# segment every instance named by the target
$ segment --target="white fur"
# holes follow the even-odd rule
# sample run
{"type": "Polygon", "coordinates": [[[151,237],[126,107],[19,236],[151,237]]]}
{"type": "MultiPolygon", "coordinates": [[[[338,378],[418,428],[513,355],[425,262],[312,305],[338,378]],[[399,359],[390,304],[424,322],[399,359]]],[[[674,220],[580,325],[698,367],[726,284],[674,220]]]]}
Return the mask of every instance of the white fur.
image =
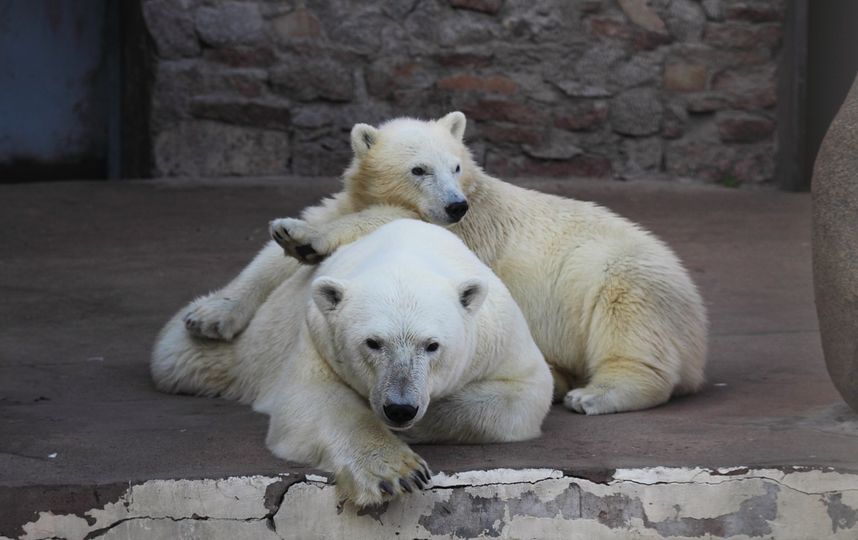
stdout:
{"type": "Polygon", "coordinates": [[[226,396],[250,404],[271,417],[266,444],[277,456],[334,471],[341,496],[363,506],[385,500],[385,486],[398,495],[407,486],[416,486],[426,464],[402,441],[488,442],[521,440],[537,436],[550,403],[551,376],[515,302],[500,280],[466,248],[458,238],[441,228],[414,220],[401,220],[389,224],[339,250],[318,267],[303,266],[282,282],[264,302],[245,331],[231,342],[194,337],[187,332],[180,312],[166,325],[156,343],[150,370],[158,387],[164,391],[226,396]],[[408,425],[391,425],[383,410],[385,402],[404,400],[419,406],[416,418],[408,425]],[[366,340],[372,338],[380,345],[378,351],[368,347],[366,340]]]}
{"type": "MultiPolygon", "coordinates": [[[[273,221],[271,227],[281,245],[293,256],[295,246],[308,244],[315,251],[311,263],[394,219],[413,217],[450,227],[505,283],[524,313],[536,341],[553,371],[556,397],[571,410],[592,415],[642,409],[666,402],[671,395],[694,392],[702,386],[707,347],[707,318],[701,297],[679,259],[664,243],[643,228],[595,204],[548,195],[508,184],[487,175],[474,163],[462,140],[465,116],[455,111],[436,121],[428,122],[406,118],[395,119],[375,129],[366,125],[352,134],[371,131],[371,137],[353,143],[363,145],[344,175],[345,191],[304,212],[302,220],[287,218],[273,221]],[[471,207],[461,222],[450,225],[443,211],[453,196],[464,195],[471,207]],[[426,166],[433,174],[416,178],[411,171],[415,165],[426,166]]],[[[266,263],[254,261],[263,270],[246,279],[265,291],[280,276],[266,263]]],[[[254,295],[240,299],[240,312],[253,312],[254,295]]]]}

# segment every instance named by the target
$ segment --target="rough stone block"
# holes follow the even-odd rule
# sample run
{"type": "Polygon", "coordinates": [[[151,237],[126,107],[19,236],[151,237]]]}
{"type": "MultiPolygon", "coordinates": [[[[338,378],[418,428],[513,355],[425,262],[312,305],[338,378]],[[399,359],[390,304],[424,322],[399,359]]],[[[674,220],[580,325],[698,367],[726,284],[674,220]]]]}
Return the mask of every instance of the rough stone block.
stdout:
{"type": "Polygon", "coordinates": [[[489,51],[470,52],[452,51],[440,51],[432,54],[432,59],[441,66],[459,68],[482,68],[491,65],[494,57],[493,53],[489,51]]]}
{"type": "Polygon", "coordinates": [[[662,123],[662,136],[667,139],[675,139],[681,137],[684,133],[685,127],[688,117],[685,106],[679,103],[671,103],[664,108],[664,117],[662,123]]]}
{"type": "Polygon", "coordinates": [[[702,0],[701,5],[708,19],[713,20],[722,20],[724,16],[724,13],[722,0],[702,0]]]}
{"type": "Polygon", "coordinates": [[[768,66],[747,67],[725,70],[715,75],[712,81],[712,89],[729,95],[730,104],[735,108],[748,109],[772,108],[777,103],[776,78],[775,65],[766,65],[768,66]]]}
{"type": "Polygon", "coordinates": [[[644,52],[635,55],[629,60],[618,65],[609,76],[609,80],[613,83],[625,88],[629,88],[639,86],[656,81],[660,77],[662,68],[663,58],[663,54],[655,52],[644,52]]]}
{"type": "Polygon", "coordinates": [[[767,2],[741,2],[728,5],[725,12],[727,20],[737,20],[757,23],[762,22],[777,22],[783,20],[784,12],[782,6],[777,3],[767,2]]]}
{"type": "Polygon", "coordinates": [[[718,47],[745,49],[757,48],[762,46],[772,48],[777,47],[780,43],[782,32],[781,24],[751,24],[736,22],[726,22],[724,23],[710,23],[706,25],[704,41],[709,44],[718,47]]]}
{"type": "Polygon", "coordinates": [[[629,40],[634,36],[634,29],[621,20],[617,18],[602,16],[594,16],[587,19],[589,31],[591,34],[599,37],[612,39],[629,40]]]}
{"type": "Polygon", "coordinates": [[[226,2],[210,6],[198,7],[195,16],[195,21],[197,32],[202,40],[209,45],[216,47],[246,44],[257,44],[264,39],[264,27],[263,20],[256,5],[252,3],[226,2]]]}
{"type": "Polygon", "coordinates": [[[220,121],[231,124],[272,129],[286,130],[290,125],[291,113],[288,102],[274,101],[244,100],[236,100],[229,97],[219,97],[199,97],[192,100],[190,106],[191,113],[194,117],[220,121]]]}
{"type": "Polygon", "coordinates": [[[720,139],[725,142],[740,142],[744,143],[765,140],[771,137],[775,128],[775,124],[771,119],[757,115],[740,112],[724,112],[718,114],[716,117],[720,139]]]}
{"type": "Polygon", "coordinates": [[[436,69],[420,58],[398,57],[383,57],[372,63],[365,71],[364,77],[367,91],[370,96],[380,99],[388,100],[395,96],[396,92],[400,90],[418,90],[423,91],[427,94],[431,93],[430,89],[437,81],[436,69]]]}
{"type": "Polygon", "coordinates": [[[449,0],[450,5],[455,8],[470,10],[490,14],[495,14],[499,12],[503,5],[503,0],[449,0]]]}
{"type": "Polygon", "coordinates": [[[594,85],[583,83],[579,81],[565,79],[567,80],[550,81],[566,95],[570,97],[580,97],[587,98],[608,97],[613,93],[603,86],[599,85],[594,85]]]}
{"type": "Polygon", "coordinates": [[[549,160],[568,160],[584,153],[582,149],[576,146],[577,140],[573,134],[560,130],[552,130],[548,137],[548,140],[539,145],[532,145],[526,144],[522,147],[526,155],[535,158],[549,160]]]}
{"type": "Polygon", "coordinates": [[[674,175],[699,179],[710,182],[732,185],[736,183],[763,183],[771,180],[774,174],[774,147],[772,143],[763,143],[739,145],[730,145],[720,144],[716,130],[707,128],[700,132],[691,133],[680,139],[666,143],[665,162],[667,172],[674,175]]]}
{"type": "Polygon", "coordinates": [[[665,67],[663,84],[665,89],[677,92],[693,92],[705,90],[708,80],[708,69],[706,65],[702,63],[678,61],[668,62],[665,67]]]}
{"type": "Polygon", "coordinates": [[[489,122],[490,123],[481,123],[478,127],[478,136],[488,141],[496,143],[508,143],[538,145],[542,143],[544,136],[542,132],[536,128],[518,125],[489,122]]]}
{"type": "Polygon", "coordinates": [[[731,107],[731,98],[724,94],[716,92],[698,92],[700,93],[688,94],[685,96],[686,110],[691,113],[700,114],[710,113],[731,107]]]}
{"type": "Polygon", "coordinates": [[[600,101],[586,102],[573,107],[555,117],[554,123],[555,127],[572,131],[591,131],[596,129],[603,125],[608,119],[609,108],[606,102],[600,101]]]}
{"type": "Polygon", "coordinates": [[[321,24],[318,18],[308,9],[301,7],[296,10],[276,18],[271,21],[271,25],[276,39],[281,43],[290,43],[296,40],[315,39],[320,37],[322,33],[321,24]]]}
{"type": "Polygon", "coordinates": [[[261,96],[265,92],[268,75],[265,70],[255,69],[225,69],[220,66],[194,62],[181,61],[177,62],[162,62],[156,67],[151,114],[151,123],[156,132],[163,126],[174,124],[178,118],[187,118],[190,113],[190,103],[195,97],[216,94],[241,98],[252,98],[261,96]]]}
{"type": "Polygon", "coordinates": [[[166,0],[157,0],[143,3],[143,14],[146,22],[156,46],[158,56],[165,59],[173,59],[199,56],[201,49],[195,31],[194,21],[190,14],[177,3],[166,0]]]}
{"type": "Polygon", "coordinates": [[[496,121],[520,124],[540,124],[545,122],[545,115],[536,109],[520,102],[501,99],[480,99],[466,104],[462,107],[464,113],[475,120],[482,121],[496,121]]]}
{"type": "Polygon", "coordinates": [[[438,80],[437,85],[439,89],[448,91],[467,92],[478,91],[478,92],[502,94],[513,94],[517,92],[519,88],[515,81],[501,75],[481,76],[477,76],[470,74],[461,74],[445,77],[438,80]]]}
{"type": "Polygon", "coordinates": [[[310,101],[321,99],[332,101],[349,101],[353,99],[355,92],[355,83],[351,71],[345,66],[329,58],[314,59],[310,58],[293,58],[278,65],[270,70],[270,80],[273,88],[276,92],[284,94],[291,98],[302,101],[310,101]]]}
{"type": "Polygon", "coordinates": [[[348,165],[352,157],[352,153],[348,137],[348,128],[340,129],[335,128],[327,131],[321,136],[313,136],[306,140],[300,140],[304,136],[309,135],[313,132],[303,133],[298,133],[297,138],[293,146],[293,157],[291,165],[292,174],[307,176],[339,176],[348,165]]]}
{"type": "Polygon", "coordinates": [[[256,47],[240,47],[222,48],[212,49],[205,51],[204,58],[209,61],[222,64],[233,67],[268,67],[274,64],[277,60],[276,54],[272,48],[264,46],[256,47]]]}
{"type": "Polygon", "coordinates": [[[570,159],[564,160],[553,160],[545,161],[541,160],[525,159],[517,169],[515,175],[520,176],[567,177],[582,177],[603,178],[612,176],[612,166],[610,160],[604,156],[592,154],[580,154],[570,159]]]}
{"type": "Polygon", "coordinates": [[[645,138],[632,138],[624,140],[621,147],[620,155],[622,159],[622,165],[618,169],[619,173],[624,177],[629,178],[639,176],[645,173],[658,171],[661,166],[663,151],[663,140],[659,137],[649,137],[645,138]]]}
{"type": "Polygon", "coordinates": [[[232,126],[210,121],[184,121],[159,133],[155,141],[154,155],[156,176],[247,176],[284,174],[289,156],[289,136],[284,132],[232,126]]]}
{"type": "Polygon", "coordinates": [[[667,22],[670,34],[680,41],[699,41],[703,33],[706,17],[699,1],[683,0],[673,0],[670,4],[667,11],[667,22]]]}
{"type": "Polygon", "coordinates": [[[666,25],[659,15],[649,5],[648,0],[618,0],[619,5],[628,18],[634,23],[648,31],[663,34],[667,33],[666,25]]]}
{"type": "Polygon", "coordinates": [[[635,136],[648,135],[659,132],[663,109],[657,92],[650,88],[640,88],[626,91],[614,98],[611,104],[610,119],[613,130],[618,133],[635,136]]]}

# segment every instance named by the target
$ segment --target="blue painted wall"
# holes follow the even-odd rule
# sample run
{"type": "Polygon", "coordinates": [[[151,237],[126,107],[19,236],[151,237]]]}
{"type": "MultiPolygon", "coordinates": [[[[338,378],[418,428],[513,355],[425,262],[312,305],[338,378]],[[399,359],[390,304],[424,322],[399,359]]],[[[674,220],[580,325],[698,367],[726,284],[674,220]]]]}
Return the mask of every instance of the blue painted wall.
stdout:
{"type": "Polygon", "coordinates": [[[28,178],[9,178],[10,173],[40,177],[39,169],[47,176],[60,177],[104,176],[107,151],[107,136],[106,11],[105,0],[0,0],[0,177],[6,176],[5,180],[24,180],[28,178]]]}

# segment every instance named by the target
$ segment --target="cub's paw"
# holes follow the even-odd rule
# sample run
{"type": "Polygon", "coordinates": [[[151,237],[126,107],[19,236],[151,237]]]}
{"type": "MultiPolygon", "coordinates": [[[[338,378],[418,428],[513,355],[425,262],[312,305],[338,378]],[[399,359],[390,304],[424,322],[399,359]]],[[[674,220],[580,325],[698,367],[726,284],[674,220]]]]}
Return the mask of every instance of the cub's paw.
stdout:
{"type": "Polygon", "coordinates": [[[245,328],[249,321],[235,301],[225,297],[217,296],[207,296],[194,301],[187,309],[183,317],[183,321],[187,330],[194,336],[225,341],[230,341],[245,328]]]}
{"type": "Polygon", "coordinates": [[[614,402],[611,390],[607,388],[587,386],[569,391],[563,399],[564,406],[569,410],[584,414],[590,415],[607,414],[617,412],[617,408],[614,402]]]}
{"type": "Polygon", "coordinates": [[[291,218],[280,218],[270,222],[269,227],[270,236],[282,247],[287,255],[292,257],[304,264],[315,265],[322,261],[329,253],[316,229],[303,220],[291,218]]]}
{"type": "Polygon", "coordinates": [[[427,488],[431,481],[431,473],[424,460],[404,444],[399,448],[395,447],[375,450],[367,454],[355,456],[353,463],[343,467],[335,473],[338,499],[342,502],[349,501],[359,507],[379,505],[396,496],[427,488]]]}

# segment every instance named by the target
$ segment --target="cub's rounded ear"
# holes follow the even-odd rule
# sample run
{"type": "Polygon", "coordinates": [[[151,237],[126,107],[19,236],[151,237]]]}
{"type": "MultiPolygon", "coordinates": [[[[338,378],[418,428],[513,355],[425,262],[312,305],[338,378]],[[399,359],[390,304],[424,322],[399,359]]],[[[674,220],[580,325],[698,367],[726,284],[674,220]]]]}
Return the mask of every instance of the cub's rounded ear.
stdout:
{"type": "Polygon", "coordinates": [[[477,311],[483,303],[487,295],[488,284],[483,279],[479,278],[472,278],[465,281],[458,286],[458,292],[459,302],[468,312],[473,313],[477,311]]]}
{"type": "Polygon", "coordinates": [[[378,130],[371,125],[360,123],[354,126],[351,131],[351,143],[353,151],[356,157],[363,158],[372,146],[377,142],[378,136],[378,130]]]}
{"type": "Polygon", "coordinates": [[[455,111],[449,113],[437,121],[438,123],[446,127],[450,131],[453,136],[459,140],[462,140],[466,129],[466,116],[461,112],[455,111]]]}
{"type": "Polygon", "coordinates": [[[319,277],[313,281],[311,287],[313,299],[320,311],[326,314],[335,311],[341,304],[345,295],[346,282],[329,277],[319,277]]]}

